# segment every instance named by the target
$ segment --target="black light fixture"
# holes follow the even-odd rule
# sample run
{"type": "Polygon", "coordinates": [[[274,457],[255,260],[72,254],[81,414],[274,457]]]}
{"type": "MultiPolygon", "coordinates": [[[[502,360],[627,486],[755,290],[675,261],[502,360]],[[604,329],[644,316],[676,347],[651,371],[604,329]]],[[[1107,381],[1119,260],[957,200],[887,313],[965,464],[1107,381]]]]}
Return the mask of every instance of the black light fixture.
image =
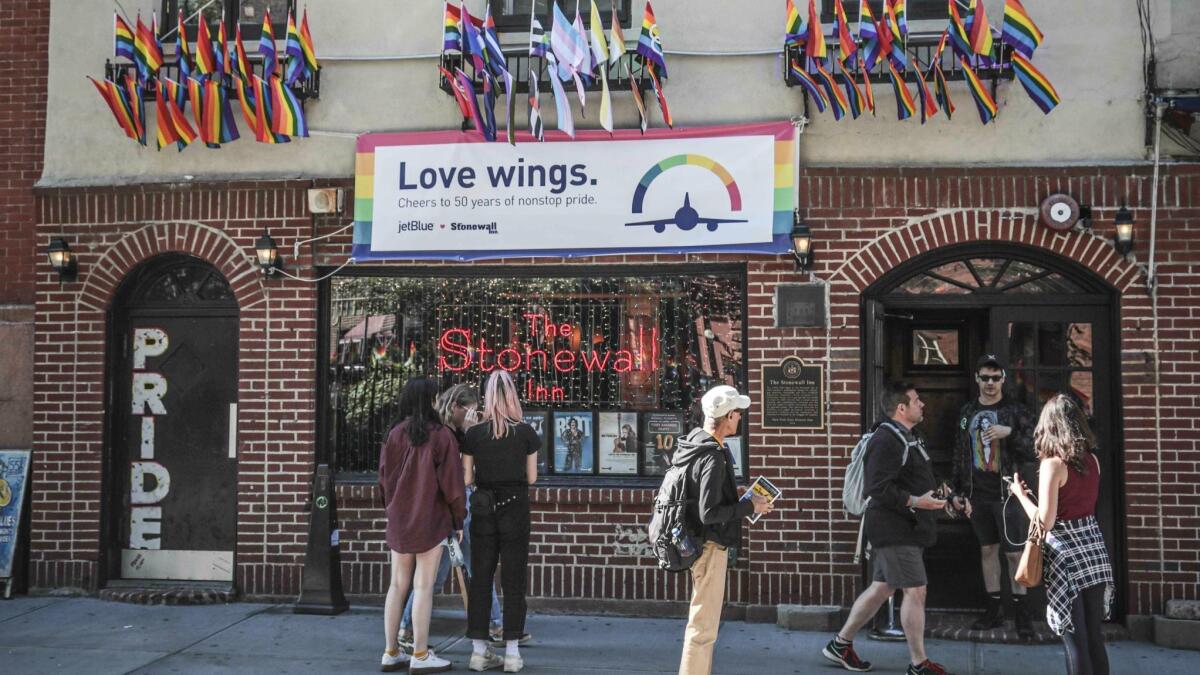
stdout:
{"type": "Polygon", "coordinates": [[[1116,230],[1114,238],[1114,247],[1123,256],[1127,255],[1133,250],[1134,244],[1134,221],[1131,213],[1123,204],[1116,214],[1114,222],[1116,230]]]}
{"type": "Polygon", "coordinates": [[[793,227],[790,236],[797,269],[806,271],[811,269],[813,260],[812,259],[811,242],[812,244],[811,232],[807,224],[801,222],[797,211],[794,215],[793,227]]]}
{"type": "Polygon", "coordinates": [[[264,230],[263,235],[255,242],[255,250],[260,267],[265,274],[271,275],[283,268],[282,259],[279,255],[277,247],[272,237],[264,230]]]}
{"type": "Polygon", "coordinates": [[[77,274],[77,260],[66,241],[61,238],[51,239],[47,252],[50,263],[59,276],[60,281],[75,281],[77,274]]]}

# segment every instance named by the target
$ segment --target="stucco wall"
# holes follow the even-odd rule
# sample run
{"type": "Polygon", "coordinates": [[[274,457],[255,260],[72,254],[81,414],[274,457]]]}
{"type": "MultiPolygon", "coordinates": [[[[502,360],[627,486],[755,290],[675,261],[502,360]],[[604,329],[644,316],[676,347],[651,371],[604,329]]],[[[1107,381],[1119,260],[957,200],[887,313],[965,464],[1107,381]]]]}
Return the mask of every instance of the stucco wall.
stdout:
{"type": "MultiPolygon", "coordinates": [[[[916,119],[896,121],[891,87],[876,84],[878,117],[836,122],[827,114],[817,114],[801,145],[802,161],[809,164],[888,165],[990,163],[1048,164],[1142,160],[1141,51],[1134,3],[1127,0],[1066,0],[1027,5],[1046,36],[1034,62],[1056,85],[1064,104],[1044,117],[1015,82],[1001,83],[997,99],[1002,111],[993,126],[981,127],[965,83],[950,84],[957,113],[951,122],[940,115],[923,128],[916,119]]],[[[283,146],[263,146],[248,139],[242,123],[243,139],[218,151],[195,146],[182,153],[141,148],[124,137],[84,75],[99,76],[112,47],[111,3],[53,0],[51,22],[48,120],[44,185],[227,176],[347,176],[352,173],[353,137],[316,135],[283,146]]],[[[318,55],[324,57],[321,100],[307,104],[309,126],[316,132],[350,132],[455,128],[460,121],[453,100],[437,88],[436,58],[360,61],[334,60],[338,56],[407,56],[437,53],[442,0],[313,0],[307,4],[318,55]]],[[[784,118],[803,112],[801,91],[783,86],[780,56],[684,56],[671,51],[757,51],[778,49],[782,31],[783,1],[661,0],[655,4],[672,74],[666,90],[678,126],[784,118]]],[[[633,105],[627,92],[613,94],[618,125],[633,126],[633,105]]],[[[1177,11],[1173,30],[1186,36],[1185,19],[1196,23],[1196,12],[1177,11]]],[[[157,10],[159,1],[143,0],[123,3],[128,12],[157,10]]],[[[992,26],[1000,26],[1003,0],[986,0],[992,26]]],[[[543,91],[543,115],[553,127],[553,97],[543,91]]],[[[914,23],[913,30],[940,31],[945,24],[942,20],[914,23]]],[[[636,20],[625,36],[631,46],[636,40],[636,20]]],[[[518,100],[517,118],[527,119],[525,101],[518,100]]],[[[481,12],[482,0],[472,0],[468,7],[481,12]]],[[[640,17],[642,2],[634,0],[634,17],[640,17]]],[[[578,126],[594,125],[594,114],[585,122],[578,126]]],[[[523,44],[525,34],[512,36],[523,44]]]]}

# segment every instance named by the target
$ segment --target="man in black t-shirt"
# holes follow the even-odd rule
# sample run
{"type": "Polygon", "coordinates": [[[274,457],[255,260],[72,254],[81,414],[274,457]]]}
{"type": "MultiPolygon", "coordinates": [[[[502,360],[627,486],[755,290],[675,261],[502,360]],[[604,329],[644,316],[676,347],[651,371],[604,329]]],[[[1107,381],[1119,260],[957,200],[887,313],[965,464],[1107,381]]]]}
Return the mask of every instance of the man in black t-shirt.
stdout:
{"type": "MultiPolygon", "coordinates": [[[[969,498],[973,506],[970,519],[981,548],[981,563],[987,598],[986,614],[971,626],[977,630],[988,630],[1005,624],[1000,589],[1001,578],[1000,551],[1007,555],[1010,578],[1019,563],[1029,523],[1018,503],[1005,501],[1007,492],[1000,478],[1018,472],[1022,464],[1035,461],[1033,450],[1033,420],[1030,411],[1022,404],[1003,395],[1006,371],[995,354],[986,354],[977,361],[975,377],[979,390],[979,398],[966,402],[959,415],[954,463],[955,488],[958,493],[969,498]]],[[[1033,638],[1033,631],[1026,600],[1026,588],[1013,581],[1011,585],[1016,627],[1021,638],[1033,638]]]]}

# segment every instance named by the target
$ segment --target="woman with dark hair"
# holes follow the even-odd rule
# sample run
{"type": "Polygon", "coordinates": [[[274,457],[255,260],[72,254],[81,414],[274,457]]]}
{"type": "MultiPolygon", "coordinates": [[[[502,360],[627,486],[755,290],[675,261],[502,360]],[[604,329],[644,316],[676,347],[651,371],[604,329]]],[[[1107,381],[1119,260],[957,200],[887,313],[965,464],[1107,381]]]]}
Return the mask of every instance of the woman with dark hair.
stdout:
{"type": "Polygon", "coordinates": [[[435,406],[439,386],[431,379],[417,378],[409,381],[402,390],[399,401],[400,422],[390,432],[381,450],[379,476],[386,512],[386,541],[391,552],[392,576],[385,603],[385,631],[386,649],[381,662],[381,671],[394,671],[408,667],[411,673],[429,673],[449,670],[452,663],[437,656],[428,646],[433,586],[441,554],[441,543],[455,532],[460,540],[467,509],[462,465],[454,432],[442,424],[435,406]],[[413,590],[413,651],[411,658],[400,649],[397,639],[402,605],[408,592],[411,577],[413,590]]]}
{"type": "MultiPolygon", "coordinates": [[[[438,397],[436,406],[441,422],[453,432],[461,447],[466,430],[479,421],[479,409],[480,398],[477,390],[470,385],[459,383],[442,392],[438,397]]],[[[413,648],[412,616],[413,594],[409,593],[401,619],[399,641],[400,647],[409,649],[413,648]]],[[[463,536],[460,542],[461,551],[468,576],[470,572],[470,528],[471,516],[469,510],[463,528],[463,536]]],[[[444,550],[434,583],[434,589],[442,588],[451,571],[450,551],[444,550]]],[[[490,621],[494,638],[499,639],[501,616],[498,596],[493,588],[490,621]]],[[[471,490],[467,489],[467,496],[469,504],[471,490]]]]}
{"type": "Polygon", "coordinates": [[[530,533],[529,486],[537,480],[537,453],[541,443],[535,431],[523,421],[523,413],[513,381],[506,371],[497,369],[490,376],[486,384],[483,422],[467,430],[462,449],[466,483],[476,485],[472,501],[471,534],[474,546],[468,608],[468,636],[474,643],[469,668],[475,672],[503,666],[504,672],[517,672],[524,668],[518,645],[523,636],[526,613],[525,597],[530,533]],[[497,565],[500,561],[503,596],[503,635],[505,653],[502,659],[489,647],[488,610],[497,565]]]}
{"type": "Polygon", "coordinates": [[[1044,571],[1047,594],[1047,620],[1051,629],[1063,638],[1068,675],[1107,675],[1109,668],[1101,628],[1110,608],[1114,590],[1114,579],[1105,541],[1094,514],[1099,491],[1100,465],[1094,453],[1096,440],[1079,405],[1066,395],[1058,394],[1045,404],[1034,432],[1034,447],[1040,459],[1038,502],[1034,502],[1018,474],[1014,475],[1011,489],[1030,519],[1040,523],[1046,533],[1044,571]]]}

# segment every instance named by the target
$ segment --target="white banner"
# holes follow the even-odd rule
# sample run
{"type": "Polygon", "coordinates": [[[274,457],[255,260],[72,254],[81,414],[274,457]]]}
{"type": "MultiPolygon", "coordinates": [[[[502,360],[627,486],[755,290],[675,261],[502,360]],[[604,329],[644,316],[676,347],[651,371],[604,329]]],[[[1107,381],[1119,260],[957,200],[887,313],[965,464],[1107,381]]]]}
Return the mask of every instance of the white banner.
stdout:
{"type": "Polygon", "coordinates": [[[792,135],[780,142],[780,123],[748,127],[743,134],[736,128],[713,129],[709,135],[683,134],[679,137],[589,140],[537,143],[420,143],[422,134],[406,135],[401,142],[388,142],[400,135],[360,138],[358,192],[365,193],[364,148],[371,152],[370,205],[356,194],[356,220],[363,221],[369,205],[370,252],[541,251],[717,247],[729,245],[769,245],[778,233],[781,210],[790,224],[793,128],[782,127],[792,135]],[[781,199],[780,174],[788,178],[781,199]],[[777,166],[781,154],[787,159],[784,170],[777,166]]]}

